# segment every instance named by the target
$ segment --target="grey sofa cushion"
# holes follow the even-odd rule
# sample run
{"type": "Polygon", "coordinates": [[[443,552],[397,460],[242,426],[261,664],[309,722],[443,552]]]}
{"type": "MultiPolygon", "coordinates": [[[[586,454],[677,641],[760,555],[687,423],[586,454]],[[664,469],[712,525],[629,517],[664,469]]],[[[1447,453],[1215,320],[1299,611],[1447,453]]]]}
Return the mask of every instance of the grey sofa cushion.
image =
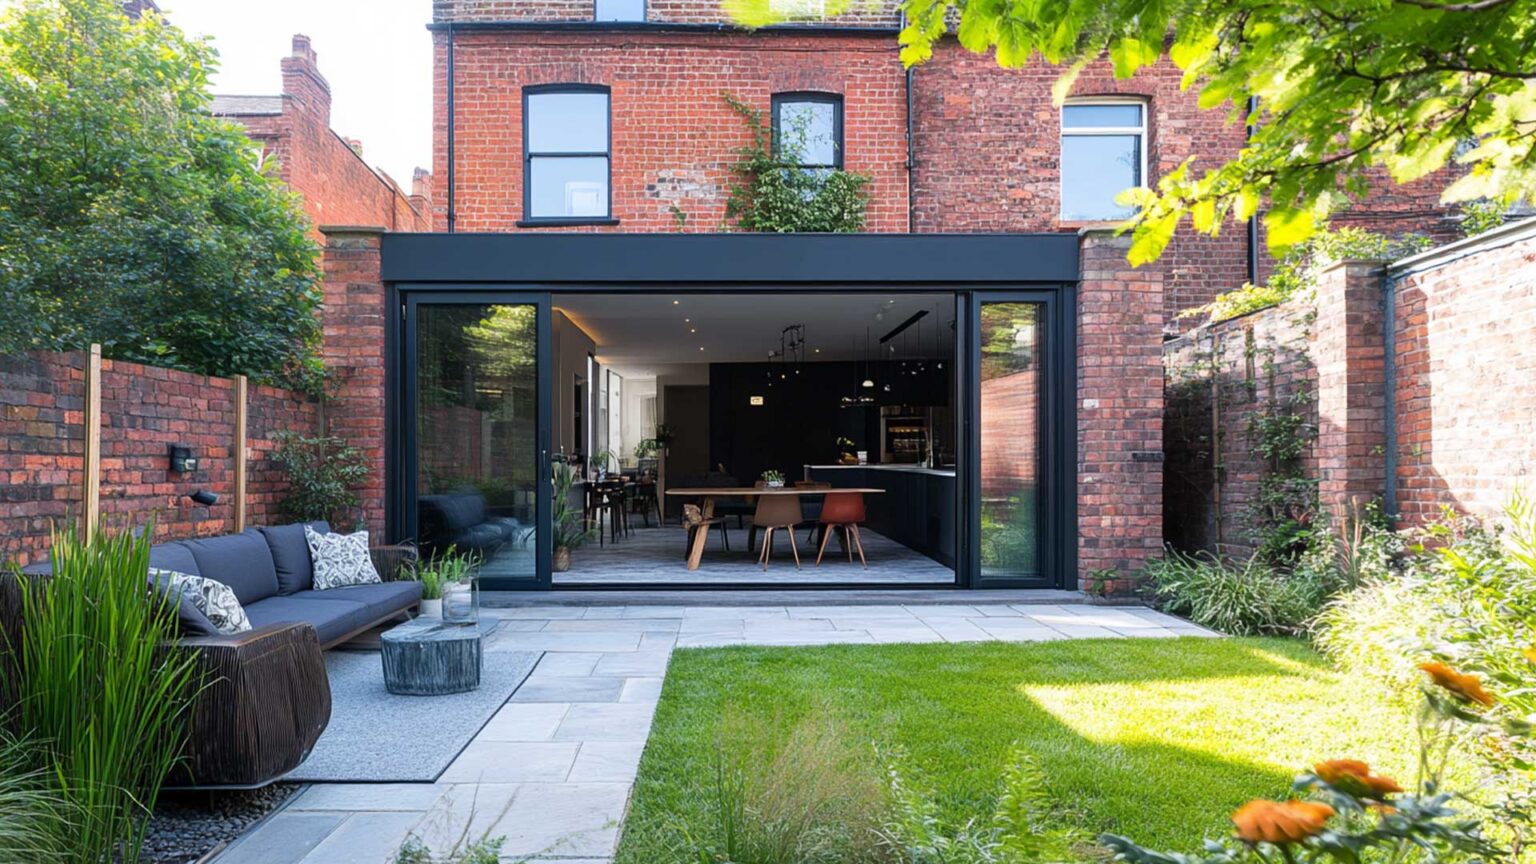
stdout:
{"type": "Polygon", "coordinates": [[[339,600],[272,596],[245,606],[246,613],[253,627],[258,628],[272,624],[300,622],[312,624],[322,644],[328,644],[368,624],[367,609],[362,603],[339,600]]]}
{"type": "Polygon", "coordinates": [[[273,560],[278,584],[278,593],[285,596],[313,588],[313,570],[310,554],[303,528],[307,524],[320,534],[330,533],[330,527],[326,521],[319,520],[307,523],[296,523],[282,526],[258,528],[268,546],[273,560]]]}
{"type": "Polygon", "coordinates": [[[182,542],[171,542],[152,546],[149,555],[149,566],[153,569],[168,570],[191,575],[202,575],[198,569],[197,562],[190,549],[182,542]]]}
{"type": "Polygon", "coordinates": [[[255,602],[278,595],[278,584],[273,558],[266,541],[254,528],[240,534],[185,541],[197,563],[197,574],[224,583],[233,589],[242,606],[249,607],[255,602]]]}
{"type": "Polygon", "coordinates": [[[421,599],[421,584],[414,581],[401,581],[338,587],[322,591],[310,590],[291,595],[296,600],[323,602],[333,600],[341,600],[358,603],[364,606],[368,620],[363,623],[371,623],[404,611],[416,605],[421,599]]]}

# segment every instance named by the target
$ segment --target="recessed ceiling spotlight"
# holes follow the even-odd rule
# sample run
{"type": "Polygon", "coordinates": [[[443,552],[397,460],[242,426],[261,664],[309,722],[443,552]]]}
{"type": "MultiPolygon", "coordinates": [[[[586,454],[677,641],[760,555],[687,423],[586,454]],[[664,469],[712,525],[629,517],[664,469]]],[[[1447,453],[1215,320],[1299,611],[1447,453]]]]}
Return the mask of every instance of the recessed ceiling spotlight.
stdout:
{"type": "Polygon", "coordinates": [[[821,349],[817,348],[815,350],[814,348],[814,353],[818,353],[817,354],[821,353],[821,349]]]}
{"type": "Polygon", "coordinates": [[[690,328],[690,333],[697,333],[696,328],[690,328]]]}
{"type": "Polygon", "coordinates": [[[671,304],[675,306],[680,304],[679,300],[674,299],[671,304]]]}
{"type": "Polygon", "coordinates": [[[704,346],[700,346],[699,349],[700,352],[706,351],[705,350],[704,346]]]}

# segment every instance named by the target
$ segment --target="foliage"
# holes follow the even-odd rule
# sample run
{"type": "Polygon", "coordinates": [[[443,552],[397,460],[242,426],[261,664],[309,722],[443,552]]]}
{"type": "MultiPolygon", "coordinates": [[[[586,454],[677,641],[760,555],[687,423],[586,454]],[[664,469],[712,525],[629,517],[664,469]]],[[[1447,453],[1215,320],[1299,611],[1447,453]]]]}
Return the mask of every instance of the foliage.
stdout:
{"type": "Polygon", "coordinates": [[[1205,316],[1212,323],[1230,319],[1300,296],[1310,296],[1317,286],[1321,273],[1336,262],[1352,260],[1388,261],[1426,250],[1433,242],[1426,237],[1410,234],[1393,237],[1346,225],[1335,230],[1322,230],[1291,248],[1277,263],[1268,280],[1261,286],[1246,284],[1240,288],[1217,296],[1211,303],[1185,310],[1179,314],[1180,319],[1205,316]]]}
{"type": "MultiPolygon", "coordinates": [[[[1232,810],[1251,798],[1283,794],[1292,779],[1287,766],[1303,764],[1318,753],[1353,753],[1400,777],[1412,771],[1412,745],[1397,734],[1413,716],[1400,700],[1363,698],[1359,682],[1334,670],[1324,658],[1295,638],[1178,639],[1072,640],[1026,643],[911,644],[687,649],[674,652],[635,787],[615,864],[648,864],[697,859],[678,853],[688,835],[710,837],[716,817],[708,792],[719,746],[721,718],[739,715],[762,718],[784,734],[811,713],[831,712],[857,742],[874,742],[883,753],[903,753],[904,776],[921,782],[946,824],[957,825],[997,809],[998,780],[1011,764],[1015,742],[1025,742],[1050,783],[1044,790],[1053,805],[1038,823],[1042,828],[1073,827],[1090,833],[1113,831],[1167,847],[1198,846],[1203,837],[1222,831],[1232,810]]],[[[981,626],[1028,624],[1017,616],[1009,622],[977,620],[981,626]]]]}
{"type": "Polygon", "coordinates": [[[554,549],[575,549],[587,540],[593,532],[586,522],[584,515],[578,507],[573,507],[570,500],[576,477],[576,470],[567,463],[556,462],[553,466],[552,541],[554,549]]]}
{"type": "Polygon", "coordinates": [[[1316,572],[1299,570],[1290,573],[1276,572],[1255,555],[1244,562],[1227,562],[1205,553],[1189,555],[1170,549],[1164,557],[1149,561],[1144,572],[1151,595],[1163,610],[1230,635],[1278,634],[1291,635],[1301,634],[1337,587],[1336,577],[1328,571],[1316,572]]]}
{"type": "Polygon", "coordinates": [[[1464,237],[1474,237],[1505,224],[1509,210],[1502,202],[1483,199],[1467,202],[1461,206],[1462,219],[1458,227],[1464,237]]]}
{"type": "Polygon", "coordinates": [[[1038,544],[1038,534],[1033,495],[1027,496],[1011,496],[1005,501],[983,501],[981,505],[981,538],[980,558],[983,568],[1027,569],[1034,566],[1038,544]]]}
{"type": "Polygon", "coordinates": [[[393,864],[497,864],[501,861],[500,850],[505,842],[505,837],[485,838],[471,842],[458,844],[446,855],[434,856],[429,848],[420,838],[413,835],[406,840],[396,852],[393,864]]]}
{"type": "Polygon", "coordinates": [[[73,818],[69,816],[69,801],[58,794],[56,781],[49,772],[38,767],[43,762],[34,743],[17,739],[0,729],[0,861],[59,861],[64,854],[66,837],[75,829],[73,818]]]}
{"type": "Polygon", "coordinates": [[[174,604],[163,602],[147,586],[150,541],[126,533],[82,538],[71,529],[52,538],[53,576],[30,582],[21,593],[21,644],[16,648],[21,670],[16,724],[42,746],[39,767],[52,774],[69,811],[79,815],[57,839],[66,848],[60,860],[72,864],[137,863],[148,820],[162,783],[178,759],[186,736],[185,716],[198,684],[192,654],[163,650],[178,633],[174,604]]]}
{"type": "Polygon", "coordinates": [[[779,140],[774,142],[772,131],[764,122],[762,112],[726,94],[725,102],[744,119],[751,142],[737,150],[737,160],[730,168],[741,180],[731,184],[725,215],[743,230],[761,232],[818,232],[841,233],[862,231],[868,202],[867,176],[838,169],[808,169],[799,167],[804,143],[805,130],[783,130],[779,140]]]}
{"type": "Polygon", "coordinates": [[[847,728],[827,712],[815,712],[790,727],[733,713],[722,720],[707,801],[713,817],[707,824],[708,833],[697,837],[685,825],[683,853],[701,864],[854,864],[879,861],[876,833],[885,798],[867,752],[852,743],[847,728]]]}
{"type": "Polygon", "coordinates": [[[479,566],[480,556],[476,553],[458,553],[455,545],[450,545],[448,549],[428,560],[418,560],[406,572],[406,577],[421,582],[423,600],[442,599],[444,590],[450,585],[468,582],[474,570],[479,566]]]}
{"type": "Polygon", "coordinates": [[[240,126],[209,115],[209,81],[217,60],[211,44],[188,38],[157,15],[125,16],[118,0],[21,0],[0,12],[0,175],[7,179],[0,187],[0,353],[30,349],[75,350],[99,341],[106,356],[222,376],[238,374],[317,392],[320,384],[317,252],[296,197],[284,188],[240,126]]]}
{"type": "Polygon", "coordinates": [[[1259,479],[1257,492],[1247,508],[1247,531],[1256,544],[1258,557],[1262,562],[1281,567],[1292,567],[1327,528],[1318,524],[1317,482],[1306,475],[1301,458],[1317,434],[1312,407],[1313,394],[1303,389],[1280,395],[1272,380],[1269,397],[1262,408],[1250,415],[1247,431],[1252,451],[1263,459],[1263,471],[1259,479]]]}
{"type": "Polygon", "coordinates": [[[892,859],[907,864],[1039,864],[1077,859],[1072,847],[1076,835],[1069,829],[1047,826],[1052,807],[1045,780],[1037,761],[1023,748],[1015,745],[1007,761],[995,807],[985,820],[973,816],[960,825],[947,824],[931,794],[909,784],[902,776],[902,770],[895,762],[887,766],[892,803],[891,813],[880,833],[883,844],[893,853],[892,859]]]}
{"type": "Polygon", "coordinates": [[[1451,864],[1501,860],[1509,853],[1484,837],[1469,799],[1446,790],[1446,761],[1465,729],[1498,725],[1483,709],[1494,701],[1476,678],[1447,667],[1425,667],[1435,686],[1426,686],[1416,736],[1420,744],[1419,777],[1408,792],[1393,778],[1378,774],[1363,761],[1335,759],[1319,763],[1296,779],[1291,790],[1295,797],[1281,802],[1253,801],[1233,813],[1235,836],[1223,841],[1207,841],[1203,854],[1174,856],[1148,850],[1125,837],[1106,834],[1099,839],[1115,853],[1114,860],[1142,864],[1268,864],[1278,861],[1413,864],[1451,864]]]}
{"type": "MultiPolygon", "coordinates": [[[[930,59],[934,44],[954,29],[962,46],[977,53],[992,50],[1001,67],[1021,67],[1037,56],[1064,69],[1052,91],[1058,102],[1067,96],[1082,69],[1107,54],[1117,78],[1127,78],[1167,56],[1184,73],[1182,86],[1197,93],[1201,108],[1225,111],[1230,122],[1254,126],[1246,146],[1221,165],[1195,165],[1193,157],[1149,187],[1124,193],[1126,203],[1138,206],[1130,260],[1137,265],[1157,258],[1185,219],[1198,231],[1214,236],[1228,220],[1244,222],[1267,206],[1263,218],[1270,249],[1284,250],[1308,239],[1335,211],[1366,194],[1373,174],[1383,172],[1399,183],[1412,182],[1454,163],[1464,168],[1441,196],[1447,203],[1489,198],[1505,205],[1536,198],[1536,93],[1530,84],[1536,73],[1536,3],[1531,0],[1407,0],[1268,3],[1261,0],[1171,0],[1161,3],[1014,3],[997,0],[905,0],[902,59],[910,65],[930,59]]],[[[734,0],[729,8],[748,24],[773,21],[771,0],[734,0]]],[[[834,15],[854,0],[827,3],[834,15]]]]}
{"type": "Polygon", "coordinates": [[[284,467],[289,485],[287,494],[279,506],[280,513],[293,521],[335,520],[339,514],[357,510],[359,503],[357,489],[369,478],[370,468],[363,452],[338,438],[329,436],[312,437],[284,430],[276,435],[277,445],[272,454],[272,459],[284,467]]]}
{"type": "Polygon", "coordinates": [[[780,484],[784,483],[784,476],[782,472],[776,469],[767,469],[760,473],[760,479],[767,484],[780,484]]]}

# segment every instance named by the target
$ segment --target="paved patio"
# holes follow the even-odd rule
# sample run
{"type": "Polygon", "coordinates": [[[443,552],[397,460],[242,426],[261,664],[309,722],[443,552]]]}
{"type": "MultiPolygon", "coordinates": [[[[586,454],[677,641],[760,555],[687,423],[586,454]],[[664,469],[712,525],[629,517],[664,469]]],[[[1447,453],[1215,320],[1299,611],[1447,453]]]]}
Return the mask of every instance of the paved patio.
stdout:
{"type": "Polygon", "coordinates": [[[842,643],[1033,641],[1079,638],[1159,638],[1216,635],[1186,622],[1142,607],[979,603],[918,605],[537,605],[483,610],[483,616],[507,621],[487,651],[544,651],[533,673],[438,780],[430,784],[326,784],[303,789],[286,807],[213,860],[223,864],[383,864],[413,831],[438,848],[460,837],[505,836],[502,860],[596,864],[611,861],[671,652],[677,648],[729,645],[812,645],[842,643]]]}

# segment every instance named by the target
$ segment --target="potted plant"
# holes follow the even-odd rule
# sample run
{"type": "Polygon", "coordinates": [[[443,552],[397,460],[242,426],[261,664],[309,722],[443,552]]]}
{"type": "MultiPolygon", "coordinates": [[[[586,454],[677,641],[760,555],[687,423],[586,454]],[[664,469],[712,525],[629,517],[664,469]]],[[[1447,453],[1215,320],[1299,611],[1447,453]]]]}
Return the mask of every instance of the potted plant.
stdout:
{"type": "Polygon", "coordinates": [[[847,465],[854,465],[858,464],[855,442],[844,436],[840,436],[836,439],[835,444],[839,452],[838,460],[840,464],[847,465]]]}
{"type": "Polygon", "coordinates": [[[473,577],[473,571],[478,561],[475,555],[459,554],[455,546],[450,546],[447,550],[435,556],[429,561],[418,562],[408,573],[410,578],[420,582],[422,587],[422,600],[420,617],[438,619],[442,617],[444,595],[455,586],[469,584],[473,577]]]}
{"type": "Polygon", "coordinates": [[[760,478],[768,488],[780,488],[784,486],[784,478],[782,473],[775,469],[769,469],[762,472],[760,478]]]}
{"type": "Polygon", "coordinates": [[[567,572],[571,562],[571,550],[582,544],[591,534],[579,507],[572,507],[571,496],[577,474],[568,463],[555,463],[553,476],[554,496],[552,511],[552,538],[553,556],[552,569],[556,572],[567,572]]]}

